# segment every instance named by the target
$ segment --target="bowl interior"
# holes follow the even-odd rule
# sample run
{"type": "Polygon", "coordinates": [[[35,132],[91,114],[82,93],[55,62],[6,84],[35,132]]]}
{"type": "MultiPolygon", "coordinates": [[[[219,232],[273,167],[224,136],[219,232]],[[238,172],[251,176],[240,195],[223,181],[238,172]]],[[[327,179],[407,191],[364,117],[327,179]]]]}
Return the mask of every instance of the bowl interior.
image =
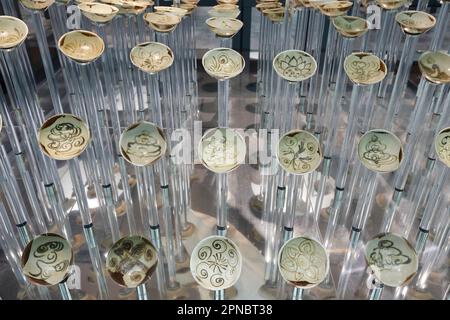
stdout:
{"type": "Polygon", "coordinates": [[[280,53],[275,57],[273,62],[273,66],[278,75],[284,79],[291,82],[296,82],[303,81],[313,76],[316,72],[317,64],[314,58],[306,52],[298,50],[288,50],[280,53]]]}
{"type": "Polygon", "coordinates": [[[396,21],[401,27],[404,32],[408,34],[421,34],[433,28],[436,23],[436,19],[431,15],[425,12],[419,11],[403,11],[396,15],[396,21]]]}
{"type": "Polygon", "coordinates": [[[84,3],[78,5],[78,6],[82,13],[86,15],[90,19],[94,21],[99,21],[97,20],[106,21],[110,21],[118,14],[119,10],[118,8],[112,5],[105,4],[101,3],[90,2],[84,3]]]}
{"type": "Polygon", "coordinates": [[[349,37],[353,37],[360,36],[368,31],[368,24],[367,20],[359,17],[349,16],[338,16],[333,19],[333,24],[337,31],[343,35],[349,37]]]}
{"type": "Polygon", "coordinates": [[[90,62],[95,60],[103,54],[105,47],[103,40],[96,34],[92,32],[83,30],[75,30],[77,31],[72,31],[65,34],[61,37],[58,43],[59,49],[68,57],[76,61],[81,62],[90,62]]]}
{"type": "Polygon", "coordinates": [[[444,52],[433,52],[429,51],[424,53],[423,53],[419,59],[419,67],[421,71],[423,76],[428,80],[434,83],[441,84],[450,83],[450,55],[444,52]]]}
{"type": "Polygon", "coordinates": [[[28,28],[26,24],[21,20],[17,18],[9,16],[0,16],[0,48],[5,49],[13,48],[21,44],[26,38],[28,34],[28,28]]]}
{"type": "Polygon", "coordinates": [[[383,80],[387,73],[387,69],[386,65],[383,60],[378,57],[374,55],[369,53],[360,52],[358,53],[354,53],[345,58],[344,65],[344,70],[351,81],[359,85],[369,85],[377,83],[383,80]]]}
{"type": "Polygon", "coordinates": [[[231,18],[213,17],[211,18],[210,18],[206,21],[207,25],[211,28],[212,31],[218,34],[223,34],[232,35],[236,33],[242,28],[243,24],[241,20],[231,18]]]}
{"type": "Polygon", "coordinates": [[[56,1],[54,0],[19,0],[22,5],[26,8],[32,10],[45,10],[56,1]]]}
{"type": "Polygon", "coordinates": [[[168,47],[163,44],[155,42],[150,42],[148,43],[140,44],[136,46],[131,50],[130,55],[131,60],[134,65],[143,71],[149,73],[153,74],[161,71],[171,66],[174,60],[174,56],[172,50],[168,47]]]}
{"type": "Polygon", "coordinates": [[[227,48],[218,48],[208,51],[203,57],[202,62],[206,72],[214,77],[218,79],[227,79],[232,78],[240,74],[243,70],[245,66],[245,61],[241,54],[240,54],[234,50],[227,48]]]}

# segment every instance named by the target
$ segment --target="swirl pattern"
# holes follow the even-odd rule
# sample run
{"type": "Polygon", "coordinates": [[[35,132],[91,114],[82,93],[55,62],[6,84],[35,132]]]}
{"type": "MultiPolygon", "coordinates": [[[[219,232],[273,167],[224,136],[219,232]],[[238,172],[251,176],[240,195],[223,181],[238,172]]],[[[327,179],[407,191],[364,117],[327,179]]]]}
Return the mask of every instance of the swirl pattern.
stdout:
{"type": "Polygon", "coordinates": [[[237,52],[231,49],[225,48],[217,48],[207,52],[203,57],[202,62],[206,72],[210,75],[218,79],[229,79],[234,77],[238,75],[243,71],[245,64],[243,57],[237,52]]]}
{"type": "Polygon", "coordinates": [[[442,161],[446,166],[450,167],[450,128],[446,128],[441,130],[438,134],[435,139],[435,147],[436,153],[440,161],[442,161]]]}
{"type": "Polygon", "coordinates": [[[154,42],[147,43],[141,44],[133,48],[130,54],[131,60],[134,65],[143,71],[152,74],[159,72],[171,66],[174,58],[172,50],[168,47],[162,44],[154,42]]]}

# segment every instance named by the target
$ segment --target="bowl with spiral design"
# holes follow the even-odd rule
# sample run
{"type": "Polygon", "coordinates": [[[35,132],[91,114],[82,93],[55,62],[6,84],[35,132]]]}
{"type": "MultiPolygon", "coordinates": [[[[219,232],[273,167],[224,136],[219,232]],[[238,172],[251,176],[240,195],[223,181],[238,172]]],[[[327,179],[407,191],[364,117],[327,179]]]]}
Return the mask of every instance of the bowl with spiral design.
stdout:
{"type": "Polygon", "coordinates": [[[15,17],[9,16],[0,16],[0,49],[6,50],[15,48],[22,44],[25,40],[28,34],[28,28],[26,24],[21,20],[15,17]]]}
{"type": "Polygon", "coordinates": [[[205,53],[202,59],[202,63],[205,70],[209,75],[219,80],[224,80],[233,78],[239,75],[244,70],[245,66],[245,61],[241,54],[236,51],[232,49],[226,48],[215,48],[205,53]]]}

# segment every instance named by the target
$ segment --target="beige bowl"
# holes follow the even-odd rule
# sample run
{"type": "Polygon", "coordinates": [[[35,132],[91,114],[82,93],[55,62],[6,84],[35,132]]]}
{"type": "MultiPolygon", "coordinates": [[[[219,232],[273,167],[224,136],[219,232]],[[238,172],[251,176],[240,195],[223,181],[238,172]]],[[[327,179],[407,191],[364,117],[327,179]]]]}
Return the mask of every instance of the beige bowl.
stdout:
{"type": "Polygon", "coordinates": [[[358,144],[358,153],[359,159],[365,167],[372,171],[385,173],[397,170],[400,166],[403,159],[403,148],[400,139],[392,133],[383,129],[374,129],[365,133],[361,138],[358,144]]]}
{"type": "Polygon", "coordinates": [[[378,5],[384,9],[389,10],[394,10],[399,8],[406,4],[410,0],[376,0],[376,2],[378,5]]]}
{"type": "Polygon", "coordinates": [[[352,82],[358,85],[370,85],[378,83],[382,81],[386,77],[387,73],[387,67],[383,60],[376,56],[370,53],[361,52],[357,52],[347,56],[344,62],[344,70],[352,82]]]}
{"type": "Polygon", "coordinates": [[[320,284],[326,277],[329,271],[329,258],[326,249],[316,240],[302,236],[293,238],[286,242],[280,250],[278,258],[278,265],[281,276],[287,282],[299,288],[310,289],[320,284]]]}
{"type": "Polygon", "coordinates": [[[205,70],[209,75],[219,80],[230,79],[240,74],[243,70],[245,66],[245,61],[241,54],[234,50],[227,48],[217,48],[207,51],[202,59],[202,63],[205,70]]]}
{"type": "Polygon", "coordinates": [[[349,1],[333,1],[324,3],[318,5],[318,9],[325,15],[330,17],[334,17],[338,16],[345,15],[349,9],[353,6],[353,3],[349,1]]]}
{"type": "Polygon", "coordinates": [[[367,20],[359,17],[351,16],[339,16],[332,19],[333,24],[336,30],[343,36],[349,38],[353,38],[360,37],[368,31],[369,26],[367,20]]]}
{"type": "Polygon", "coordinates": [[[55,0],[19,0],[20,3],[26,8],[32,10],[45,10],[55,2],[55,0]]]}
{"type": "Polygon", "coordinates": [[[59,234],[47,233],[38,236],[28,243],[24,249],[21,258],[22,272],[31,283],[43,286],[51,286],[56,285],[66,280],[69,275],[70,267],[73,263],[73,252],[69,242],[59,234]]]}
{"type": "Polygon", "coordinates": [[[378,235],[366,243],[365,248],[365,258],[368,265],[374,273],[375,278],[383,284],[390,287],[401,287],[408,283],[414,276],[418,269],[418,259],[416,251],[407,240],[400,236],[390,233],[384,233],[378,235]]]}
{"type": "Polygon", "coordinates": [[[206,23],[212,32],[214,32],[217,36],[222,37],[231,37],[238,33],[243,26],[243,22],[237,19],[212,17],[206,20],[206,23]]]}
{"type": "Polygon", "coordinates": [[[21,20],[15,17],[9,16],[0,16],[0,49],[10,49],[14,48],[18,46],[24,42],[28,34],[28,28],[26,24],[21,20]]]}
{"type": "Polygon", "coordinates": [[[90,20],[97,23],[108,23],[118,14],[119,10],[117,7],[111,5],[100,3],[90,2],[86,2],[88,3],[83,3],[78,5],[79,8],[83,15],[90,20]]]}
{"type": "Polygon", "coordinates": [[[435,150],[438,157],[440,161],[444,163],[447,167],[450,167],[450,127],[441,130],[438,134],[435,139],[435,150]]]}
{"type": "Polygon", "coordinates": [[[235,5],[239,3],[239,0],[217,0],[217,3],[220,4],[233,4],[235,5]]]}
{"type": "Polygon", "coordinates": [[[156,269],[158,262],[158,251],[152,243],[151,241],[141,236],[133,235],[122,238],[115,243],[114,243],[108,252],[106,260],[106,268],[112,280],[121,286],[128,288],[135,288],[149,280],[156,269]]]}
{"type": "Polygon", "coordinates": [[[121,154],[125,160],[136,166],[147,166],[154,163],[166,154],[167,144],[162,129],[152,123],[144,121],[141,121],[133,124],[123,131],[119,142],[121,154]]]}
{"type": "Polygon", "coordinates": [[[263,2],[256,5],[256,9],[261,12],[266,9],[271,9],[278,8],[282,7],[282,4],[279,2],[263,2]]]}
{"type": "Polygon", "coordinates": [[[317,68],[317,64],[314,58],[309,54],[303,51],[299,50],[288,50],[278,53],[273,62],[273,67],[278,75],[284,79],[290,82],[298,82],[306,80],[311,77],[316,73],[317,68]]]}
{"type": "Polygon", "coordinates": [[[283,135],[278,142],[277,153],[277,159],[281,167],[287,172],[297,175],[307,174],[316,170],[319,166],[323,158],[322,151],[319,140],[312,134],[306,131],[296,129],[298,130],[293,130],[283,135]]]}
{"type": "Polygon", "coordinates": [[[123,1],[123,0],[118,3],[114,5],[119,9],[119,14],[124,15],[138,15],[144,12],[149,5],[147,2],[141,1],[123,1]]]}
{"type": "Polygon", "coordinates": [[[285,10],[284,7],[279,7],[281,8],[266,9],[262,11],[263,15],[265,16],[273,22],[282,22],[284,19],[285,10]]]}
{"type": "Polygon", "coordinates": [[[89,63],[94,61],[102,55],[105,49],[104,41],[96,34],[92,32],[84,30],[74,30],[76,31],[71,31],[65,34],[59,39],[58,43],[58,47],[61,52],[66,56],[71,59],[79,63],[89,63]]]}
{"type": "Polygon", "coordinates": [[[434,27],[436,23],[435,17],[425,12],[419,11],[403,11],[398,13],[395,18],[397,23],[399,24],[403,32],[408,35],[419,35],[424,33],[428,31],[434,27]]]}
{"type": "Polygon", "coordinates": [[[198,4],[200,0],[181,0],[181,3],[188,4],[198,5],[198,4]]]}
{"type": "Polygon", "coordinates": [[[91,139],[91,133],[85,121],[78,117],[71,114],[59,114],[51,117],[43,123],[38,132],[39,145],[42,151],[49,157],[58,160],[70,160],[80,155],[87,147],[91,139]]]}
{"type": "Polygon", "coordinates": [[[445,84],[450,83],[450,55],[444,52],[435,52],[427,51],[422,54],[419,58],[418,64],[421,72],[424,77],[429,81],[436,84],[445,84]]]}
{"type": "Polygon", "coordinates": [[[179,8],[186,10],[186,14],[187,16],[191,15],[193,11],[197,8],[197,5],[193,4],[185,3],[181,3],[179,6],[179,8]]]}
{"type": "Polygon", "coordinates": [[[198,146],[198,151],[199,157],[202,163],[207,169],[216,173],[222,173],[229,172],[236,169],[245,161],[246,149],[245,139],[239,134],[237,130],[229,128],[215,128],[207,131],[203,136],[198,146]]]}
{"type": "Polygon", "coordinates": [[[171,49],[165,45],[157,42],[148,42],[137,45],[133,48],[130,53],[130,58],[133,64],[141,70],[145,72],[150,74],[154,74],[159,72],[168,68],[172,65],[174,59],[174,55],[171,49]]]}
{"type": "Polygon", "coordinates": [[[144,14],[144,20],[150,28],[158,32],[164,33],[168,33],[174,30],[181,21],[180,17],[173,14],[162,12],[153,12],[144,14]]]}
{"type": "Polygon", "coordinates": [[[168,13],[175,15],[181,18],[185,16],[187,13],[187,11],[188,10],[177,7],[159,6],[155,6],[154,8],[155,12],[159,12],[168,13]]]}

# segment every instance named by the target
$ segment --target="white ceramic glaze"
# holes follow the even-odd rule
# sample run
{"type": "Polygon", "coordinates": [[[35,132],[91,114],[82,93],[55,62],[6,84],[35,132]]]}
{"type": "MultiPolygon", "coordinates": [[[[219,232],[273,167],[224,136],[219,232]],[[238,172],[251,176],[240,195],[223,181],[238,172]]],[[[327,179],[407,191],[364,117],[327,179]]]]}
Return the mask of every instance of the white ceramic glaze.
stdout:
{"type": "Polygon", "coordinates": [[[343,36],[347,38],[353,38],[360,37],[368,31],[369,25],[366,19],[354,16],[339,16],[332,19],[333,25],[338,32],[343,36]]]}
{"type": "Polygon", "coordinates": [[[352,82],[358,85],[370,85],[375,84],[381,82],[385,78],[387,73],[387,69],[386,65],[383,60],[374,55],[370,53],[361,52],[357,52],[351,54],[347,56],[344,62],[344,70],[347,75],[352,82]]]}
{"type": "Polygon", "coordinates": [[[219,80],[222,80],[234,78],[242,72],[245,66],[245,61],[241,54],[236,51],[232,49],[226,48],[215,48],[205,53],[202,59],[202,63],[205,70],[209,75],[219,80]]]}
{"type": "Polygon", "coordinates": [[[435,139],[435,148],[436,154],[439,160],[444,163],[447,167],[450,167],[450,127],[448,127],[441,130],[440,130],[435,139]]]}
{"type": "Polygon", "coordinates": [[[15,17],[9,16],[0,16],[0,49],[12,49],[18,46],[24,42],[28,34],[28,28],[26,24],[21,20],[15,17]]]}
{"type": "Polygon", "coordinates": [[[140,121],[131,125],[122,132],[119,143],[121,154],[125,160],[136,166],[142,166],[151,165],[165,155],[167,148],[167,144],[162,129],[152,123],[144,121],[140,121]]]}
{"type": "Polygon", "coordinates": [[[225,18],[213,17],[206,20],[206,23],[212,32],[214,32],[217,36],[222,37],[231,37],[235,35],[244,26],[241,20],[230,18],[225,18]]]}
{"type": "Polygon", "coordinates": [[[228,238],[220,236],[210,236],[200,241],[196,246],[192,252],[190,262],[190,267],[192,275],[196,282],[204,288],[213,291],[225,289],[232,287],[238,280],[240,276],[242,267],[242,256],[236,244],[228,238]]]}
{"type": "Polygon", "coordinates": [[[329,271],[329,260],[328,255],[324,247],[316,240],[306,237],[301,236],[299,237],[293,238],[286,242],[280,250],[278,258],[278,265],[281,276],[287,282],[299,288],[309,289],[318,285],[325,279],[329,271]]]}
{"type": "Polygon", "coordinates": [[[407,240],[400,236],[390,233],[385,233],[376,236],[365,244],[365,258],[375,277],[384,285],[392,287],[399,287],[408,283],[416,273],[418,269],[418,260],[417,255],[414,249],[407,240]]]}
{"type": "Polygon", "coordinates": [[[85,121],[78,117],[71,114],[58,114],[49,118],[43,123],[38,132],[39,146],[44,153],[51,158],[58,160],[69,160],[80,155],[85,150],[89,143],[91,138],[91,133],[85,121]]]}
{"type": "Polygon", "coordinates": [[[315,59],[309,54],[303,51],[299,50],[288,50],[278,53],[273,62],[273,67],[278,75],[284,79],[291,82],[298,82],[306,80],[313,76],[316,72],[317,68],[317,64],[315,59]]]}
{"type": "Polygon", "coordinates": [[[400,139],[392,133],[383,129],[374,129],[365,133],[361,138],[358,145],[358,155],[360,160],[364,166],[373,171],[380,172],[393,172],[399,168],[403,159],[403,148],[400,139]]]}
{"type": "Polygon", "coordinates": [[[76,31],[71,31],[65,34],[59,39],[58,44],[58,48],[64,55],[73,60],[79,63],[89,63],[94,61],[102,55],[105,49],[104,41],[96,34],[92,32],[84,30],[74,30],[76,31]]]}
{"type": "Polygon", "coordinates": [[[118,14],[119,10],[117,7],[110,5],[101,3],[91,2],[85,2],[87,3],[82,3],[78,5],[81,12],[85,17],[94,22],[99,23],[108,23],[118,14]]]}
{"type": "Polygon", "coordinates": [[[165,12],[153,12],[144,14],[144,20],[150,28],[158,32],[164,33],[168,33],[174,30],[179,23],[181,22],[181,18],[179,16],[165,12]]]}
{"type": "Polygon", "coordinates": [[[437,52],[425,51],[419,58],[418,64],[421,72],[424,77],[429,81],[436,84],[445,84],[450,83],[450,56],[448,53],[439,51],[437,52]]]}
{"type": "Polygon", "coordinates": [[[436,23],[436,19],[431,15],[425,12],[421,11],[402,11],[397,14],[395,18],[397,23],[399,24],[405,34],[412,35],[419,35],[424,33],[428,31],[434,27],[436,23]]]}
{"type": "Polygon", "coordinates": [[[40,11],[41,10],[45,10],[55,2],[55,0],[19,0],[20,3],[26,8],[32,10],[40,11]]]}
{"type": "Polygon", "coordinates": [[[172,50],[164,44],[156,42],[149,42],[145,43],[139,44],[132,49],[130,53],[130,58],[133,64],[141,70],[147,73],[152,74],[157,73],[170,67],[173,63],[174,57],[172,50]]]}

